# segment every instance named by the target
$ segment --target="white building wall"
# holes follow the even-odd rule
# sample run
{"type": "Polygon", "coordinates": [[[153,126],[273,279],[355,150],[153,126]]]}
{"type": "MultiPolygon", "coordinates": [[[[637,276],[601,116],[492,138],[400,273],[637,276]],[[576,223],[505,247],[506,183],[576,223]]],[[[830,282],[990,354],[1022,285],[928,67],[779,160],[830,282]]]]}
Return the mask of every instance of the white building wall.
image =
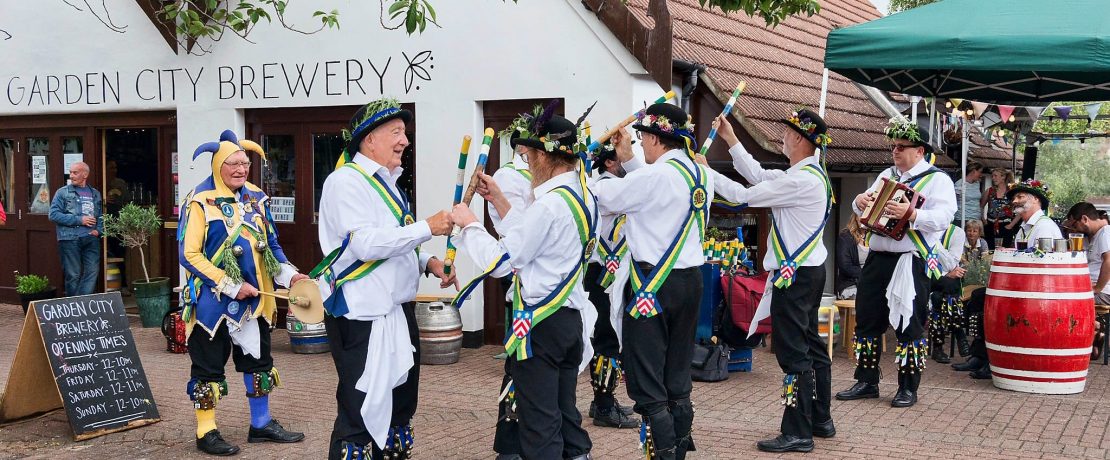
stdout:
{"type": "MultiPolygon", "coordinates": [[[[123,33],[112,32],[89,13],[76,10],[63,2],[0,1],[4,27],[13,37],[0,43],[5,65],[0,70],[0,84],[6,85],[7,97],[0,98],[0,116],[12,115],[177,110],[180,195],[208,175],[206,158],[193,166],[190,155],[198,144],[216,139],[224,128],[244,133],[244,110],[254,108],[359,105],[386,94],[417,105],[417,184],[418,220],[450,206],[459,142],[464,133],[481,140],[483,100],[565,97],[567,118],[574,118],[595,101],[599,101],[590,119],[595,129],[609,126],[659,96],[662,91],[637,62],[581,2],[570,0],[512,2],[450,0],[435,3],[441,28],[430,25],[423,35],[409,36],[400,30],[382,29],[378,2],[327,1],[291,2],[285,17],[300,29],[315,29],[311,11],[339,8],[341,28],[306,36],[269,23],[257,26],[250,34],[251,43],[229,34],[217,43],[201,43],[213,51],[204,56],[175,55],[135,2],[108,2],[113,23],[126,27],[123,33]],[[68,77],[74,92],[82,79],[82,98],[61,88],[68,77]],[[106,78],[111,90],[101,89],[106,78]]],[[[480,295],[463,309],[464,330],[482,329],[482,300],[480,295]]],[[[476,266],[460,255],[460,278],[476,275],[476,266]]],[[[423,247],[437,254],[443,253],[446,239],[436,237],[423,247]]],[[[422,280],[420,293],[443,293],[434,280],[422,280]]],[[[476,199],[476,209],[485,205],[476,199]]]]}

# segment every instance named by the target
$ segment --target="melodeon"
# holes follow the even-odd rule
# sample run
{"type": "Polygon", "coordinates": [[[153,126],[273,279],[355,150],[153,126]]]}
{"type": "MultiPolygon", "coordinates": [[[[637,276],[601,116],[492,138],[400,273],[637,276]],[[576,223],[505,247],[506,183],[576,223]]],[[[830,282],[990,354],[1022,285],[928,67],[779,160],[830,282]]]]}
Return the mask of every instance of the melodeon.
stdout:
{"type": "Polygon", "coordinates": [[[907,185],[883,177],[883,182],[877,193],[873,202],[865,209],[860,221],[861,225],[874,233],[892,238],[900,241],[905,235],[909,227],[909,218],[915,209],[921,207],[925,201],[925,197],[907,185]],[[885,214],[884,207],[888,201],[907,202],[913,204],[902,217],[890,217],[885,214]]]}

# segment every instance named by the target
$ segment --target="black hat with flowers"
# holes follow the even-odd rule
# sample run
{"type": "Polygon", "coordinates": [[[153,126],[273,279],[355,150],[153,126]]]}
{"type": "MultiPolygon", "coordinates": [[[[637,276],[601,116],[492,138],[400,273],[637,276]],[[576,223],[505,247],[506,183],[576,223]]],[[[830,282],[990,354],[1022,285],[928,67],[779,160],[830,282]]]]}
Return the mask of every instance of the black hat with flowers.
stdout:
{"type": "Polygon", "coordinates": [[[344,155],[344,159],[350,162],[350,156],[358,153],[361,142],[368,134],[378,127],[394,119],[402,119],[407,125],[413,121],[413,115],[410,111],[402,109],[400,104],[396,99],[384,97],[362,107],[355,113],[350,122],[350,130],[344,129],[342,135],[348,141],[344,155]]]}
{"type": "Polygon", "coordinates": [[[819,147],[826,147],[831,143],[831,139],[827,134],[828,127],[825,121],[817,114],[807,109],[801,109],[792,113],[790,118],[779,120],[797,132],[816,146],[819,147]]]}
{"type": "Polygon", "coordinates": [[[1015,195],[1022,192],[1031,194],[1037,197],[1040,202],[1042,211],[1048,212],[1051,199],[1051,192],[1047,183],[1036,179],[1027,179],[1010,187],[1006,194],[1007,199],[1012,200],[1015,195]]]}
{"type": "Polygon", "coordinates": [[[654,134],[658,136],[676,141],[683,142],[687,140],[694,141],[693,124],[689,122],[689,116],[682,108],[672,104],[664,103],[657,103],[649,106],[639,114],[638,118],[632,126],[633,129],[654,134]]]}
{"type": "Polygon", "coordinates": [[[554,154],[563,154],[571,156],[577,156],[576,147],[578,140],[578,128],[574,123],[559,115],[555,115],[555,110],[562,101],[552,100],[539,114],[524,115],[521,123],[515,123],[510,127],[513,131],[510,135],[510,144],[514,147],[522,145],[554,154]]]}
{"type": "Polygon", "coordinates": [[[933,146],[929,143],[930,137],[928,131],[921,127],[916,123],[897,117],[890,119],[889,125],[885,131],[886,137],[891,140],[898,139],[904,140],[912,142],[915,147],[923,147],[926,154],[932,153],[934,150],[933,146]]]}

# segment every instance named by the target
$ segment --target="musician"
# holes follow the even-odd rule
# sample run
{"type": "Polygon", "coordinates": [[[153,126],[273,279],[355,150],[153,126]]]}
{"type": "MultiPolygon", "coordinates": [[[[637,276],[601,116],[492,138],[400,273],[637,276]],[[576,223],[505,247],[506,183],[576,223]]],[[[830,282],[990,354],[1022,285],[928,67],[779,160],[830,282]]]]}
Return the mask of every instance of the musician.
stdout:
{"type": "MultiPolygon", "coordinates": [[[[1007,196],[1010,201],[1015,217],[1022,221],[1015,238],[1020,249],[1031,251],[1036,248],[1036,241],[1040,238],[1063,239],[1059,226],[1046,215],[1044,210],[1049,209],[1051,196],[1048,184],[1036,179],[1028,179],[1010,187],[1007,196]]],[[[965,309],[973,328],[968,328],[977,334],[970,347],[971,356],[965,363],[953,364],[953,368],[959,371],[970,371],[970,377],[977,379],[991,379],[991,374],[983,327],[983,311],[985,302],[986,288],[979,288],[972,292],[965,309]]]]}
{"type": "Polygon", "coordinates": [[[271,327],[276,317],[276,304],[272,297],[259,297],[259,290],[272,292],[275,283],[286,286],[305,278],[286,258],[279,243],[269,210],[269,198],[261,189],[247,181],[251,162],[246,152],[253,152],[265,159],[265,154],[259,145],[248,140],[239,141],[231,130],[222,132],[219,142],[202,143],[194,152],[193,159],[205,153],[211,153],[211,175],[192,190],[181,205],[178,236],[181,263],[186,272],[182,301],[188,348],[192,365],[186,391],[193,402],[197,422],[196,447],[209,455],[235,455],[240,448],[225,441],[216,427],[215,406],[229,392],[224,370],[229,354],[233,358],[237,372],[242,372],[251,414],[248,443],[267,441],[289,443],[304,440],[303,433],[288,431],[270,415],[269,394],[280,383],[271,352],[271,327]],[[203,332],[194,333],[198,325],[203,332]]]}
{"type": "Polygon", "coordinates": [[[944,351],[947,335],[950,331],[958,337],[962,335],[964,319],[962,296],[962,281],[967,270],[959,265],[963,257],[967,234],[958,225],[950,224],[941,237],[938,253],[944,275],[932,283],[930,298],[930,319],[928,325],[932,360],[947,365],[951,359],[944,351]]]}
{"type": "Polygon", "coordinates": [[[413,307],[420,273],[430,273],[440,278],[442,288],[454,282],[454,277],[443,274],[443,263],[417,247],[435,235],[445,235],[453,228],[447,212],[441,211],[422,221],[414,221],[408,197],[396,185],[402,173],[401,158],[409,143],[404,127],[412,121],[412,113],[401,109],[397,101],[385,97],[360,108],[352,118],[350,131],[343,131],[348,142],[336,170],[326,178],[320,200],[319,231],[321,250],[329,256],[310,274],[319,280],[326,313],[325,323],[338,378],[336,394],[337,416],[332,430],[329,459],[410,458],[414,440],[410,421],[416,410],[419,374],[418,333],[413,307]]]}
{"type": "MultiPolygon", "coordinates": [[[[510,405],[515,405],[517,420],[499,419],[498,424],[519,424],[519,455],[525,459],[589,459],[592,446],[588,434],[581,426],[581,416],[576,407],[575,386],[583,357],[592,352],[587,341],[592,329],[594,312],[580,281],[596,239],[597,205],[585,182],[585,171],[576,171],[579,160],[573,149],[577,141],[577,126],[564,118],[551,114],[542,114],[532,120],[528,130],[512,141],[532,167],[534,202],[525,209],[514,208],[493,179],[483,173],[477,191],[504,216],[497,229],[502,236],[500,241],[488,234],[465,204],[456,205],[451,218],[464,228],[456,239],[458,248],[487,270],[464,289],[460,296],[465,297],[486,275],[514,277],[514,302],[512,331],[506,343],[508,369],[512,382],[504,391],[510,405]]],[[[498,458],[519,458],[501,451],[498,458]]],[[[508,432],[498,429],[497,436],[508,432]]]]}
{"type": "MultiPolygon", "coordinates": [[[[594,396],[589,412],[595,426],[623,428],[634,428],[639,426],[639,422],[631,418],[632,408],[620,405],[616,398],[616,390],[622,380],[623,372],[619,355],[620,344],[610,318],[611,300],[605,291],[613,281],[616,271],[626,258],[628,245],[622,230],[626,217],[622,215],[613,216],[602,215],[600,219],[597,248],[588,265],[584,281],[590,302],[596,307],[597,315],[592,343],[595,352],[588,365],[594,396]]],[[[594,182],[624,177],[626,172],[617,158],[614,146],[606,141],[598,150],[592,161],[593,170],[600,172],[594,182]]]]}
{"type": "MultiPolygon", "coordinates": [[[[625,371],[628,394],[635,402],[634,411],[642,416],[641,432],[645,437],[644,447],[647,458],[682,459],[694,446],[692,435],[693,408],[689,398],[692,387],[690,367],[702,288],[701,266],[704,262],[702,247],[708,200],[713,194],[712,179],[693,159],[693,127],[681,107],[658,102],[646,108],[633,126],[642,140],[644,159],[633,156],[629,136],[621,129],[612,138],[618,158],[628,173],[625,177],[598,181],[595,186],[602,214],[627,215],[623,229],[630,252],[631,296],[618,295],[623,312],[620,325],[622,345],[621,356],[625,371]]],[[[624,295],[623,279],[611,289],[624,295]]]]}
{"type": "Polygon", "coordinates": [[[857,357],[856,382],[850,389],[837,393],[837,399],[850,400],[879,397],[881,338],[889,323],[894,328],[898,339],[895,355],[899,363],[898,389],[891,403],[892,407],[910,407],[916,403],[918,387],[928,354],[928,345],[924,328],[928,313],[930,282],[940,277],[942,269],[938,254],[941,236],[952,220],[957,208],[953,183],[949,177],[924,159],[926,152],[932,152],[928,132],[911,122],[893,118],[885,133],[890,141],[894,166],[885,171],[866,192],[859,194],[853,202],[853,211],[860,216],[874,203],[876,194],[886,178],[911,188],[926,198],[921,208],[915,208],[907,201],[892,201],[877,204],[890,219],[907,216],[909,229],[903,239],[898,240],[873,232],[869,236],[870,253],[862,270],[856,302],[857,325],[854,343],[857,357]]]}
{"type": "Polygon", "coordinates": [[[764,270],[775,274],[768,281],[767,290],[753,320],[753,324],[768,316],[772,318],[772,338],[776,348],[776,358],[785,375],[783,383],[784,410],[778,437],[756,443],[759,450],[771,452],[812,451],[814,436],[827,438],[836,435],[830,410],[831,382],[831,360],[818,331],[818,311],[826,275],[824,263],[828,255],[821,236],[832,206],[831,186],[827,174],[814,153],[819,146],[823,150],[828,144],[827,125],[821,117],[808,110],[799,110],[781,121],[785,124],[782,141],[783,151],[791,166],[786,170],[765,170],[739,142],[725,116],[718,116],[713,126],[728,144],[735,168],[752,186],[748,189],[712,171],[716,193],[733,202],[746,203],[752,207],[770,207],[772,212],[772,228],[768,237],[768,250],[763,261],[764,270]]]}

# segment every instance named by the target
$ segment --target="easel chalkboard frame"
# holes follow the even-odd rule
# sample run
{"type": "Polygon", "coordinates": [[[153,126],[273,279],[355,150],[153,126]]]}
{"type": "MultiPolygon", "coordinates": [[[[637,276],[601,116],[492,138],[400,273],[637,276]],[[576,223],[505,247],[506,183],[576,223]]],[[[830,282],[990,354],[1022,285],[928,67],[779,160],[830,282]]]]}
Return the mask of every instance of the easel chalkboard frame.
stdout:
{"type": "MultiPolygon", "coordinates": [[[[106,293],[35,301],[28,310],[4,392],[0,397],[0,423],[18,420],[60,409],[65,411],[71,427],[75,441],[81,441],[111,433],[144,426],[161,420],[134,341],[124,309],[122,298],[119,292],[106,293]],[[116,329],[109,332],[125,341],[124,349],[130,349],[131,353],[127,357],[138,374],[127,376],[133,386],[137,382],[146,390],[139,393],[150,397],[143,398],[149,407],[143,411],[142,417],[115,422],[110,419],[94,423],[92,427],[79,423],[76,419],[73,405],[65,401],[59,381],[62,376],[56,374],[60,360],[64,358],[57,354],[52,357],[48,352],[51,346],[43,332],[49,324],[42,307],[67,300],[71,302],[90,301],[109,302],[115,314],[100,317],[98,323],[102,328],[115,322],[116,329]]],[[[100,369],[93,371],[99,374],[107,371],[100,369]]],[[[95,376],[86,378],[95,380],[95,376]]]]}

